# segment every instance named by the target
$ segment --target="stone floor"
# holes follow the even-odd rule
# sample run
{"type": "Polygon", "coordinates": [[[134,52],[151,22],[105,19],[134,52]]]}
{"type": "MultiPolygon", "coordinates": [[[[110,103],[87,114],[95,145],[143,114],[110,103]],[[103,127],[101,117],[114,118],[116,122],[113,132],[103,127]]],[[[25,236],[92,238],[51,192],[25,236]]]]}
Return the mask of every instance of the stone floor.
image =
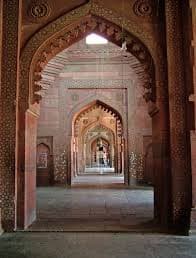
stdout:
{"type": "Polygon", "coordinates": [[[71,188],[68,189],[64,187],[53,187],[37,188],[37,220],[32,226],[28,228],[28,231],[106,231],[115,232],[126,231],[153,232],[155,226],[152,221],[153,219],[153,189],[149,187],[142,187],[134,189],[127,189],[123,183],[123,177],[117,176],[81,176],[75,179],[71,188]]]}
{"type": "Polygon", "coordinates": [[[124,181],[124,176],[115,174],[114,173],[110,175],[106,174],[98,175],[92,175],[84,174],[73,178],[72,182],[72,186],[74,189],[76,185],[77,185],[82,188],[85,188],[89,186],[93,188],[113,188],[111,189],[120,188],[125,188],[124,181]]]}
{"type": "Polygon", "coordinates": [[[130,230],[143,224],[142,229],[146,228],[143,223],[152,219],[153,209],[153,192],[151,188],[126,189],[123,184],[123,178],[119,177],[107,177],[83,177],[75,179],[72,188],[68,189],[61,187],[38,188],[37,192],[38,210],[38,220],[31,229],[37,231],[102,231],[104,232],[24,232],[6,233],[0,236],[0,258],[133,258],[196,258],[196,236],[187,237],[153,233],[146,233],[126,232],[122,230],[130,226],[130,230]],[[116,231],[115,233],[110,231],[116,231]]]}
{"type": "Polygon", "coordinates": [[[133,258],[196,258],[196,236],[188,237],[155,234],[116,233],[93,233],[89,232],[83,233],[60,232],[56,233],[25,232],[21,233],[17,233],[3,234],[0,238],[0,257],[3,258],[133,258]]]}
{"type": "Polygon", "coordinates": [[[115,169],[114,168],[104,167],[94,167],[92,168],[85,168],[85,173],[90,174],[101,174],[101,175],[103,174],[114,173],[115,169]]]}

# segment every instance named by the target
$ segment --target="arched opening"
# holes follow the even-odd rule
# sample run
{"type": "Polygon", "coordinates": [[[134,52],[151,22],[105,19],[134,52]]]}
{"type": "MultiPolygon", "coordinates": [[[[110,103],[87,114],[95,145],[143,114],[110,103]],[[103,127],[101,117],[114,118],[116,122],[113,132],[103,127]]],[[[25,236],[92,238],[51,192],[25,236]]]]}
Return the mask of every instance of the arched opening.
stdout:
{"type": "Polygon", "coordinates": [[[37,159],[36,165],[37,169],[36,174],[36,185],[39,186],[49,186],[53,184],[54,177],[53,172],[53,159],[50,148],[48,145],[42,142],[37,145],[37,154],[36,161],[37,159]]]}
{"type": "MultiPolygon", "coordinates": [[[[44,227],[46,220],[52,228],[54,221],[58,225],[59,217],[64,220],[66,225],[68,216],[71,226],[74,219],[80,220],[83,212],[85,218],[89,223],[93,223],[95,214],[102,222],[108,217],[107,224],[114,215],[114,209],[118,214],[118,221],[125,215],[129,216],[130,209],[136,209],[133,219],[127,220],[127,226],[135,223],[139,227],[140,222],[137,218],[138,214],[143,217],[142,222],[153,220],[153,189],[148,187],[138,188],[139,179],[144,172],[143,161],[144,154],[142,150],[143,138],[146,133],[152,134],[152,121],[146,110],[146,105],[143,95],[142,81],[132,66],[137,60],[128,52],[124,58],[120,48],[111,43],[106,46],[96,45],[88,46],[83,39],[55,56],[47,65],[43,71],[40,83],[45,90],[41,90],[42,100],[40,104],[40,116],[38,122],[37,138],[45,139],[51,134],[53,141],[54,171],[54,188],[37,188],[37,221],[32,225],[31,230],[38,230],[44,227]],[[123,201],[120,197],[114,201],[112,196],[114,192],[123,196],[123,201]],[[78,207],[77,209],[70,204],[69,198],[73,198],[78,207]],[[129,161],[131,151],[134,155],[135,163],[129,161]],[[66,186],[71,185],[70,191],[57,185],[66,186]],[[126,190],[126,187],[130,187],[130,181],[134,190],[126,190]],[[102,198],[97,202],[97,197],[101,192],[102,198]],[[110,190],[111,198],[105,198],[110,190]],[[55,205],[56,215],[51,211],[55,205]],[[54,79],[53,71],[57,71],[54,79]],[[127,210],[122,214],[121,209],[127,210]],[[60,66],[59,70],[53,69],[60,66]],[[144,210],[147,215],[144,216],[144,210]]],[[[140,66],[140,74],[146,72],[140,66]]],[[[117,227],[122,229],[122,225],[118,223],[117,227]]],[[[84,223],[84,227],[88,227],[88,223],[84,223]]]]}
{"type": "MultiPolygon", "coordinates": [[[[72,29],[70,32],[68,27],[66,27],[67,32],[66,37],[60,36],[62,32],[64,36],[65,31],[61,28],[58,33],[54,36],[53,40],[58,38],[58,44],[51,44],[47,41],[39,42],[34,52],[31,60],[27,54],[27,60],[23,59],[32,46],[30,41],[24,51],[21,60],[22,67],[21,74],[21,78],[23,82],[20,89],[20,97],[33,112],[38,113],[40,106],[39,102],[43,94],[44,90],[52,91],[52,88],[47,89],[50,84],[50,79],[45,77],[40,81],[40,72],[45,72],[54,61],[51,57],[57,57],[58,60],[64,61],[60,54],[56,55],[62,50],[67,48],[82,39],[91,32],[95,32],[106,37],[110,41],[121,47],[122,41],[121,28],[112,23],[107,21],[103,18],[92,15],[88,16],[84,19],[79,21],[79,24],[74,24],[74,35],[72,29]],[[27,81],[30,81],[29,88],[22,89],[27,81]],[[24,72],[24,69],[31,70],[30,74],[24,72]],[[82,26],[86,27],[84,31],[79,31],[82,26]],[[80,33],[75,33],[77,28],[80,33]],[[26,60],[28,64],[24,65],[26,60]],[[47,69],[43,70],[44,66],[47,69]],[[51,59],[51,63],[48,61],[51,59]]],[[[136,93],[140,96],[136,102],[140,107],[132,110],[128,118],[127,105],[127,97],[131,95],[127,93],[128,86],[123,85],[125,80],[111,81],[110,87],[112,90],[112,96],[108,97],[107,87],[105,95],[103,91],[104,85],[102,79],[98,81],[102,87],[93,87],[93,92],[85,99],[80,99],[82,92],[79,96],[80,103],[78,105],[78,109],[95,100],[95,91],[97,96],[96,99],[101,99],[102,102],[110,103],[115,95],[115,102],[114,106],[115,110],[119,110],[119,102],[122,104],[121,111],[124,128],[131,128],[132,116],[137,111],[143,114],[145,103],[142,97],[143,94],[147,103],[148,101],[148,110],[151,116],[157,114],[158,110],[154,104],[155,96],[155,91],[152,91],[154,79],[154,67],[152,59],[147,49],[137,38],[133,37],[130,33],[126,32],[127,43],[127,52],[125,56],[121,54],[117,53],[113,56],[113,60],[117,57],[124,61],[128,58],[131,63],[130,68],[134,79],[126,81],[138,86],[136,93]],[[139,78],[142,73],[144,79],[139,78]]],[[[71,184],[71,171],[72,159],[71,144],[72,136],[70,128],[72,118],[75,113],[74,108],[66,98],[65,103],[70,107],[66,110],[69,115],[66,125],[64,119],[62,133],[65,133],[63,138],[58,138],[60,146],[54,160],[56,173],[54,177],[55,182],[71,184]]],[[[137,169],[142,170],[142,161],[137,149],[138,145],[134,137],[135,130],[129,132],[129,142],[120,142],[127,152],[124,159],[125,181],[127,185],[135,182],[137,169]],[[136,162],[133,167],[132,154],[136,157],[136,162]],[[129,149],[131,145],[131,152],[129,149]]],[[[67,92],[66,97],[71,98],[73,102],[78,99],[78,94],[74,94],[74,88],[72,84],[67,92]]],[[[23,154],[25,157],[25,145],[20,144],[19,148],[21,148],[20,154],[18,162],[22,162],[23,154]]],[[[19,204],[18,207],[19,213],[25,207],[21,204],[23,200],[18,199],[19,204]]],[[[25,222],[26,227],[35,218],[25,213],[25,216],[29,217],[28,223],[25,222]]],[[[22,109],[19,114],[21,120],[25,118],[25,114],[26,110],[22,109]]],[[[18,225],[24,225],[24,219],[20,216],[18,219],[18,225]]],[[[91,92],[91,86],[87,84],[83,87],[91,92]]],[[[121,75],[123,75],[125,65],[121,65],[121,75]]],[[[27,128],[21,124],[20,130],[26,130],[27,128]]],[[[23,138],[20,142],[26,142],[28,138],[23,138]]],[[[117,165],[122,163],[119,158],[117,165]]],[[[28,202],[26,202],[26,208],[28,211],[28,202]]],[[[142,116],[146,118],[147,112],[142,116]]],[[[151,121],[149,116],[147,122],[151,121]]],[[[64,76],[62,71],[61,78],[64,76]]],[[[60,65],[60,72],[62,67],[60,65]]],[[[111,70],[110,76],[113,72],[111,70]]],[[[18,195],[20,198],[20,191],[18,195]]],[[[52,120],[52,114],[50,113],[52,120]]],[[[26,184],[24,187],[28,187],[26,184]]]]}
{"type": "MultiPolygon", "coordinates": [[[[85,166],[85,171],[86,173],[89,169],[93,168],[99,172],[97,173],[105,173],[111,171],[113,171],[114,167],[113,163],[114,157],[113,152],[114,154],[114,147],[111,142],[105,139],[100,135],[91,143],[90,147],[90,153],[86,150],[86,155],[84,156],[88,157],[89,153],[91,157],[90,164],[89,164],[86,159],[85,166]],[[108,170],[108,168],[111,168],[111,170],[108,170]],[[105,172],[103,168],[107,169],[105,170],[105,172]]],[[[103,132],[99,133],[102,134],[102,133],[103,132]]],[[[89,147],[87,147],[88,148],[89,150],[89,147]]]]}
{"type": "Polygon", "coordinates": [[[127,152],[124,147],[124,141],[128,142],[126,137],[126,140],[123,130],[122,117],[118,112],[108,105],[98,100],[96,100],[91,103],[87,104],[87,106],[82,108],[74,117],[72,124],[72,137],[71,141],[72,159],[71,172],[72,170],[72,177],[83,175],[105,175],[107,174],[124,176],[124,170],[125,164],[124,157],[127,152]]]}
{"type": "MultiPolygon", "coordinates": [[[[2,113],[2,125],[1,157],[3,164],[3,179],[2,183],[3,189],[2,218],[3,226],[7,229],[17,227],[23,228],[29,225],[35,218],[36,142],[36,134],[37,118],[39,114],[39,103],[42,94],[40,90],[45,88],[40,83],[40,76],[44,69],[52,58],[92,32],[96,32],[101,35],[105,35],[109,40],[119,46],[126,40],[128,52],[132,54],[140,64],[131,66],[137,68],[142,66],[146,76],[143,85],[145,98],[148,103],[149,112],[152,117],[153,130],[152,139],[153,158],[155,166],[155,218],[163,225],[169,225],[170,217],[172,226],[182,229],[182,233],[188,229],[190,218],[191,189],[190,153],[188,140],[189,134],[187,109],[188,94],[193,92],[193,87],[188,87],[190,80],[188,62],[184,56],[189,56],[189,47],[192,38],[185,40],[183,32],[189,19],[185,19],[185,26],[182,27],[180,22],[188,9],[188,3],[176,5],[169,1],[165,3],[165,8],[159,9],[155,19],[151,19],[151,26],[148,26],[150,8],[143,14],[136,12],[135,5],[132,15],[137,15],[129,20],[129,15],[125,15],[122,11],[112,8],[111,10],[99,8],[98,1],[91,1],[87,4],[61,16],[56,20],[46,16],[48,22],[35,25],[34,35],[25,43],[20,51],[20,38],[25,39],[19,30],[21,20],[18,14],[21,9],[19,1],[17,1],[14,15],[16,20],[15,29],[6,21],[12,16],[10,10],[11,5],[3,5],[3,12],[9,15],[3,15],[3,25],[7,26],[2,35],[2,44],[6,46],[6,40],[15,42],[12,48],[5,47],[3,58],[12,69],[6,69],[6,66],[2,66],[2,99],[1,103],[2,113]],[[176,34],[172,31],[170,25],[176,23],[176,34]],[[141,18],[142,24],[135,22],[141,18]],[[21,67],[17,66],[20,58],[21,67]],[[184,5],[185,11],[181,12],[184,5]],[[156,76],[156,88],[154,81],[156,76]],[[9,55],[14,57],[9,59],[9,55]]],[[[130,171],[128,181],[133,182],[133,178],[137,178],[137,168],[140,167],[140,174],[142,179],[142,157],[139,152],[139,143],[133,136],[137,131],[133,133],[130,121],[135,120],[129,117],[128,134],[132,140],[127,147],[135,146],[127,161],[130,171]]],[[[68,138],[62,137],[64,147],[62,169],[58,176],[63,182],[70,183],[70,173],[67,177],[66,171],[70,172],[71,162],[66,144],[72,141],[68,138]]],[[[32,29],[30,24],[26,25],[22,28],[32,29]]],[[[194,193],[194,170],[193,172],[193,195],[194,193]]],[[[102,96],[102,101],[107,100],[107,96],[102,96]]],[[[188,98],[193,101],[193,95],[188,98]]],[[[80,105],[84,104],[82,99],[80,105]]],[[[96,91],[100,95],[100,90],[96,91]]],[[[99,95],[95,99],[100,99],[99,95]]],[[[147,136],[150,132],[145,132],[147,136]]],[[[69,132],[68,137],[72,136],[69,132]]]]}

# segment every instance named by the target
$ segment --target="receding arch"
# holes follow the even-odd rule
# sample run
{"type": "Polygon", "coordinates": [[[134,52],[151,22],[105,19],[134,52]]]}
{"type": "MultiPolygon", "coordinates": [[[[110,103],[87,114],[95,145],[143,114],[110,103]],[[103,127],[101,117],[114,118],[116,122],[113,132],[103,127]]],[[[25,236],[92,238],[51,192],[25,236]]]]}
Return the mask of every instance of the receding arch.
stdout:
{"type": "Polygon", "coordinates": [[[110,128],[107,127],[98,121],[98,122],[93,123],[86,127],[83,132],[84,136],[87,132],[88,131],[89,131],[94,128],[100,126],[101,127],[112,134],[113,138],[114,136],[114,131],[110,128]]]}
{"type": "Polygon", "coordinates": [[[79,150],[73,152],[71,159],[72,161],[70,165],[69,170],[70,183],[71,183],[71,179],[74,174],[82,173],[82,171],[85,171],[85,165],[87,160],[89,164],[89,156],[87,157],[86,153],[89,153],[89,147],[92,142],[100,136],[108,140],[107,137],[101,132],[108,132],[110,135],[112,147],[112,151],[109,155],[114,158],[112,160],[113,168],[115,168],[116,173],[122,173],[125,164],[124,153],[126,153],[125,156],[127,155],[127,149],[123,146],[122,141],[125,138],[127,142],[127,132],[124,131],[126,127],[123,123],[122,118],[120,113],[111,106],[99,100],[95,100],[82,107],[72,117],[72,131],[71,140],[67,139],[67,142],[74,143],[74,147],[68,146],[68,153],[70,153],[69,149],[72,150],[79,150]],[[112,119],[112,125],[106,123],[100,119],[100,116],[108,114],[112,119]],[[102,111],[97,118],[97,110],[102,111]],[[94,118],[91,120],[87,119],[92,116],[94,118]],[[73,174],[70,172],[72,171],[76,172],[73,174]],[[96,134],[100,131],[99,135],[96,134]],[[90,137],[88,136],[93,133],[90,137]],[[90,113],[95,111],[95,113],[90,113]],[[84,121],[86,121],[85,126],[84,121]],[[77,161],[75,164],[75,160],[77,161]],[[119,162],[118,164],[117,159],[119,162]]]}
{"type": "Polygon", "coordinates": [[[95,161],[97,164],[98,159],[97,150],[97,144],[98,140],[99,142],[101,141],[104,148],[105,148],[106,152],[108,155],[109,158],[110,156],[110,160],[108,163],[107,160],[106,156],[105,159],[104,165],[105,165],[109,166],[107,165],[111,164],[111,149],[112,143],[111,144],[109,140],[104,137],[100,136],[97,136],[95,139],[91,140],[89,144],[91,153],[91,164],[92,166],[95,161]],[[110,150],[110,153],[109,151],[110,150]],[[92,155],[93,154],[95,155],[92,155]]]}
{"type": "Polygon", "coordinates": [[[112,107],[105,103],[99,100],[96,100],[92,102],[83,107],[80,111],[80,112],[74,115],[72,125],[76,126],[77,122],[79,122],[80,118],[82,118],[84,115],[97,107],[98,108],[100,108],[107,112],[109,112],[114,116],[121,126],[121,130],[123,131],[122,118],[119,112],[112,107]]]}
{"type": "MultiPolygon", "coordinates": [[[[25,111],[29,108],[36,113],[38,112],[40,96],[36,94],[33,94],[40,90],[39,85],[35,83],[41,79],[40,75],[40,71],[42,71],[45,64],[56,54],[55,49],[56,47],[60,51],[59,46],[55,45],[55,42],[61,32],[66,32],[71,28],[73,24],[77,26],[81,24],[81,20],[85,17],[87,21],[96,21],[101,20],[107,24],[112,24],[107,28],[112,28],[113,25],[119,28],[122,28],[122,20],[114,13],[110,14],[104,10],[103,14],[97,9],[87,4],[87,5],[77,8],[72,14],[71,12],[61,17],[55,21],[49,24],[34,35],[25,46],[21,54],[20,63],[20,86],[18,94],[18,99],[17,103],[18,107],[18,120],[20,121],[18,130],[19,132],[19,136],[18,153],[20,153],[17,163],[17,167],[24,168],[25,152],[25,132],[26,128],[25,121],[25,111]],[[45,47],[47,48],[47,52],[42,52],[45,47]]],[[[146,64],[146,69],[149,74],[149,79],[146,86],[146,100],[150,102],[155,100],[155,95],[151,93],[155,91],[151,88],[154,87],[154,72],[155,70],[153,57],[157,65],[156,69],[157,85],[161,86],[157,88],[159,99],[157,100],[158,106],[163,112],[163,116],[167,114],[167,110],[165,107],[164,101],[162,101],[161,97],[166,95],[167,91],[164,86],[166,80],[164,66],[162,63],[157,63],[156,56],[158,50],[153,49],[154,45],[151,45],[151,53],[145,46],[150,46],[148,40],[143,31],[139,31],[135,26],[133,31],[131,27],[133,24],[129,21],[125,21],[125,26],[124,26],[126,33],[132,37],[132,35],[137,35],[134,38],[138,43],[143,45],[148,57],[146,64]],[[145,44],[141,43],[142,40],[145,44]]],[[[21,196],[21,192],[19,192],[19,197],[17,200],[19,203],[18,213],[23,213],[23,207],[20,203],[22,203],[24,198],[21,196]]],[[[26,176],[22,172],[18,184],[24,181],[22,178],[26,176]]],[[[139,55],[137,45],[133,44],[132,46],[139,55]]],[[[91,27],[87,32],[90,33],[96,30],[91,27]]],[[[161,133],[157,138],[162,143],[161,133]]],[[[114,36],[114,30],[112,34],[109,39],[111,41],[114,36]]],[[[23,222],[17,224],[23,228],[23,222]]],[[[157,196],[162,202],[162,197],[157,196]]],[[[78,31],[72,31],[77,35],[78,31]]],[[[106,31],[102,35],[106,37],[106,31]]],[[[164,132],[164,130],[159,130],[160,132],[164,132]]],[[[18,192],[21,189],[18,186],[18,192]]],[[[73,40],[70,44],[74,44],[73,40]]],[[[62,48],[66,48],[65,44],[62,48]]],[[[159,121],[159,117],[155,122],[159,121]]],[[[168,129],[160,124],[160,126],[168,129]]],[[[158,159],[162,160],[162,156],[158,159]]],[[[78,37],[77,40],[82,39],[78,37]]],[[[61,43],[62,38],[59,39],[61,43]]],[[[122,39],[118,41],[121,43],[122,39]]],[[[83,38],[85,35],[83,32],[83,38]]],[[[21,188],[24,188],[23,184],[21,188]]],[[[71,33],[70,35],[75,35],[71,33]]]]}
{"type": "Polygon", "coordinates": [[[91,107],[93,105],[91,104],[96,104],[96,101],[101,104],[102,103],[112,111],[117,114],[121,119],[119,120],[123,123],[121,124],[125,124],[126,117],[124,113],[121,111],[117,111],[117,105],[113,105],[112,107],[108,100],[108,99],[103,96],[101,96],[101,99],[95,99],[97,98],[93,95],[85,99],[83,100],[85,101],[80,102],[77,106],[73,108],[69,114],[68,118],[67,125],[65,128],[65,134],[69,135],[70,136],[72,135],[73,121],[75,121],[76,118],[78,114],[82,111],[91,107]]]}

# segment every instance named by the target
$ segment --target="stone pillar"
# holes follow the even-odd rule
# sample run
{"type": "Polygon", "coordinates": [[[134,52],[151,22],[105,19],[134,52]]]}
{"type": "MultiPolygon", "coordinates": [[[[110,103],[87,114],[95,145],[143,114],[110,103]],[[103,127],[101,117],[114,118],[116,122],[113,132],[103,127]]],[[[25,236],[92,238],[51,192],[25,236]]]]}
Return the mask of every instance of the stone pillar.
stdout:
{"type": "Polygon", "coordinates": [[[188,101],[187,96],[185,78],[185,69],[183,59],[184,58],[183,51],[183,38],[182,23],[183,19],[182,14],[182,0],[166,0],[165,3],[166,25],[167,50],[168,70],[169,107],[170,115],[170,137],[171,159],[172,193],[172,221],[174,228],[180,232],[185,233],[188,231],[190,217],[191,201],[191,181],[190,158],[190,149],[189,147],[190,137],[186,122],[187,116],[186,110],[188,101]]]}
{"type": "Polygon", "coordinates": [[[191,233],[196,232],[196,133],[194,130],[191,135],[191,140],[192,160],[191,159],[192,167],[192,204],[191,221],[191,225],[190,230],[191,228],[191,233]]]}
{"type": "MultiPolygon", "coordinates": [[[[158,57],[155,63],[156,73],[156,107],[154,105],[154,112],[150,113],[152,117],[152,143],[154,167],[154,215],[155,221],[159,224],[164,228],[168,228],[171,210],[170,205],[171,192],[170,183],[170,166],[169,133],[169,118],[168,101],[167,78],[166,62],[165,55],[164,46],[159,46],[161,47],[156,49],[158,50],[157,55],[158,57]],[[156,108],[159,110],[156,113],[156,108]]],[[[153,111],[152,106],[149,102],[149,111],[153,111]]],[[[164,38],[161,39],[164,43],[164,38]]]]}
{"type": "MultiPolygon", "coordinates": [[[[1,80],[1,63],[2,59],[1,61],[2,57],[2,19],[3,9],[2,11],[3,7],[3,2],[4,1],[0,0],[0,82],[1,80]]],[[[0,236],[2,232],[3,232],[1,222],[1,198],[0,201],[0,236]]],[[[1,89],[1,83],[0,85],[0,91],[1,89]]],[[[1,190],[0,188],[0,192],[1,194],[1,190]]]]}
{"type": "MultiPolygon", "coordinates": [[[[194,120],[195,124],[194,131],[192,131],[191,138],[191,145],[192,155],[191,159],[192,167],[192,203],[191,222],[191,232],[196,232],[196,130],[195,132],[196,126],[196,61],[193,61],[192,64],[193,64],[192,68],[193,80],[193,89],[194,95],[189,96],[189,99],[191,96],[191,102],[192,100],[194,104],[195,118],[194,116],[195,122],[194,120]]],[[[191,25],[193,34],[193,38],[191,43],[192,49],[192,60],[196,60],[196,5],[196,1],[192,0],[190,0],[190,5],[192,13],[192,23],[191,25]]]]}
{"type": "Polygon", "coordinates": [[[3,5],[2,12],[3,10],[2,21],[2,43],[1,48],[3,49],[1,57],[1,81],[0,104],[0,181],[1,216],[2,226],[5,231],[13,231],[15,227],[15,159],[16,137],[16,99],[18,83],[19,61],[19,50],[20,46],[19,42],[20,38],[21,18],[21,0],[14,0],[10,1],[4,0],[0,1],[3,5]]]}

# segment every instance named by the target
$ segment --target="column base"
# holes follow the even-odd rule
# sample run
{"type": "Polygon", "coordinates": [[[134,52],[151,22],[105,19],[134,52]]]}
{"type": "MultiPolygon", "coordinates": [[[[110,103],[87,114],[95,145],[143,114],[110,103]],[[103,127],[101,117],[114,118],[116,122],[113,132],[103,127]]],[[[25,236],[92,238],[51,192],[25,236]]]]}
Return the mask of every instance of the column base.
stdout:
{"type": "Polygon", "coordinates": [[[1,207],[0,209],[0,235],[2,235],[3,231],[1,223],[1,207]]]}
{"type": "Polygon", "coordinates": [[[2,220],[1,224],[2,222],[2,231],[5,232],[13,232],[15,229],[14,221],[10,220],[2,220]]]}
{"type": "Polygon", "coordinates": [[[133,177],[130,177],[129,184],[129,186],[137,186],[137,178],[133,177]]]}
{"type": "Polygon", "coordinates": [[[192,208],[191,213],[191,221],[189,233],[191,235],[196,235],[196,208],[192,208]]]}
{"type": "Polygon", "coordinates": [[[0,230],[0,236],[5,232],[2,230],[0,230]]]}

